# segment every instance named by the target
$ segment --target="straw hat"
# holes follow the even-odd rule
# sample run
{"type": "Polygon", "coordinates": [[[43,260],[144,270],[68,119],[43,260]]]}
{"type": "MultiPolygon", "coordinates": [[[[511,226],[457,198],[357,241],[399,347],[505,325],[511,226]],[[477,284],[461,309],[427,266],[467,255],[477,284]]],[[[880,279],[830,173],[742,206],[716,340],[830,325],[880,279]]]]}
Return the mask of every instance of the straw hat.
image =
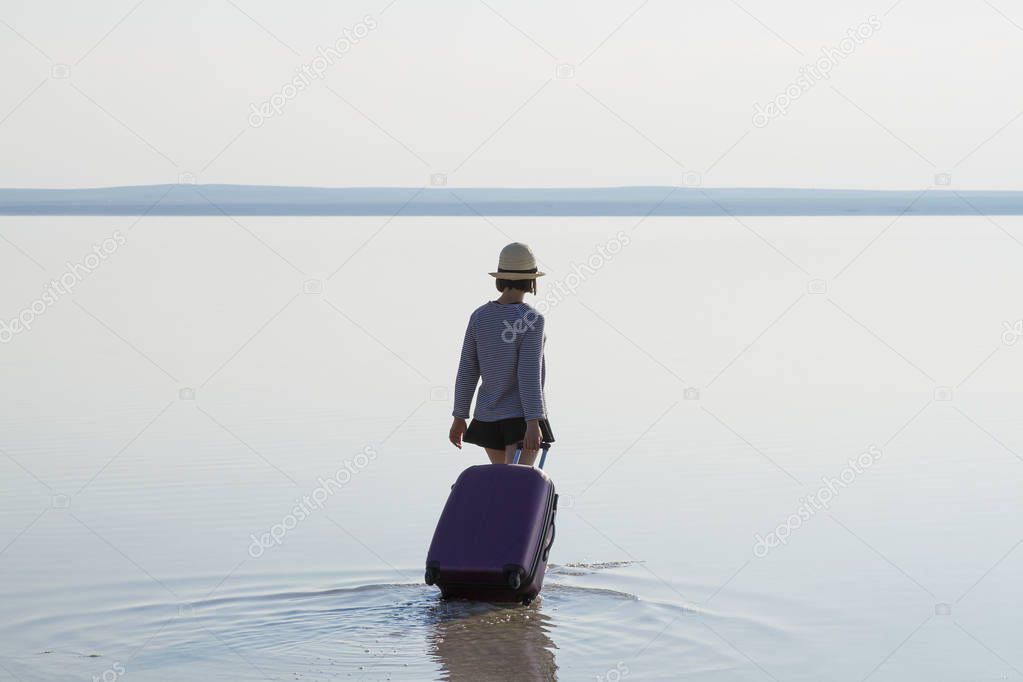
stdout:
{"type": "Polygon", "coordinates": [[[514,280],[522,280],[535,279],[546,274],[538,271],[535,257],[529,246],[523,243],[515,242],[504,247],[500,254],[497,272],[489,272],[491,276],[499,279],[514,280]]]}

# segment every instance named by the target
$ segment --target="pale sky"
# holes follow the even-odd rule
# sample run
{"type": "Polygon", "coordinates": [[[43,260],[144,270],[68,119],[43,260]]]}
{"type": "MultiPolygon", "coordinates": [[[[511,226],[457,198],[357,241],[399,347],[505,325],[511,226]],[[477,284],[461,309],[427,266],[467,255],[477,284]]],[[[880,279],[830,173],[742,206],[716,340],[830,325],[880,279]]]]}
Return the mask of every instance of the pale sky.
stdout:
{"type": "Polygon", "coordinates": [[[932,186],[938,173],[950,173],[952,188],[1019,189],[1023,176],[1019,159],[1023,144],[1023,8],[1004,0],[837,2],[734,2],[493,0],[274,2],[267,0],[98,0],[87,3],[0,0],[0,187],[77,187],[166,183],[194,177],[200,182],[333,186],[423,186],[440,172],[451,186],[560,186],[659,185],[834,187],[910,189],[932,186]],[[302,67],[312,69],[318,52],[356,28],[365,35],[303,90],[281,94],[302,67]],[[800,90],[782,115],[752,123],[756,105],[765,106],[792,85],[800,90]],[[795,85],[802,68],[818,61],[832,47],[831,76],[795,85]],[[252,125],[252,110],[277,95],[281,112],[252,125]],[[868,35],[835,58],[844,37],[859,26],[868,35]]]}

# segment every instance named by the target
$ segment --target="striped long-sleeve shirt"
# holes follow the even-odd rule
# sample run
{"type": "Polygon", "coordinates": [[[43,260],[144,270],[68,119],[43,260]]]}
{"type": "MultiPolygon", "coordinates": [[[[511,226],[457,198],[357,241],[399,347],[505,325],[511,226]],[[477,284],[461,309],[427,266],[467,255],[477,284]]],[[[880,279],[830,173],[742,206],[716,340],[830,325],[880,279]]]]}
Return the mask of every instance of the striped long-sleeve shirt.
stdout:
{"type": "Polygon", "coordinates": [[[526,303],[504,304],[491,301],[478,308],[471,314],[465,334],[456,381],[453,416],[467,419],[478,382],[482,377],[473,417],[482,421],[491,421],[519,417],[529,420],[546,418],[546,405],[543,390],[545,381],[544,336],[545,319],[542,315],[526,303]]]}

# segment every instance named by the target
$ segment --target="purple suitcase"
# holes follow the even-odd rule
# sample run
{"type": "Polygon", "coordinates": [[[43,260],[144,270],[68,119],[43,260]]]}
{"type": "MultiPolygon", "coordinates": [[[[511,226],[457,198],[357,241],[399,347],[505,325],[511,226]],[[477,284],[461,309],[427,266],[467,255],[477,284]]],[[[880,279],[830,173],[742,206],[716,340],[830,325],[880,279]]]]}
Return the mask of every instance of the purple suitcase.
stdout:
{"type": "MultiPolygon", "coordinates": [[[[439,587],[443,596],[494,602],[520,602],[528,605],[540,592],[555,534],[557,495],[552,481],[542,470],[550,444],[542,443],[543,451],[538,468],[517,464],[494,464],[473,466],[463,471],[453,486],[435,531],[427,557],[425,583],[439,587]]],[[[521,454],[516,451],[515,463],[521,454]]]]}

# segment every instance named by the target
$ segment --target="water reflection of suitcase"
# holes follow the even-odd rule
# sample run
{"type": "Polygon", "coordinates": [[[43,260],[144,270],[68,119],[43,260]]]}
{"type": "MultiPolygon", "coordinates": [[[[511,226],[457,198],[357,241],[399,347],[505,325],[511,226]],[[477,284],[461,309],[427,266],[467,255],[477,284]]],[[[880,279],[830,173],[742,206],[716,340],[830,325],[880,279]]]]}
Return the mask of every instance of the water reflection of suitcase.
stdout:
{"type": "MultiPolygon", "coordinates": [[[[427,584],[439,586],[444,597],[455,597],[494,602],[521,602],[528,605],[541,590],[550,550],[554,541],[557,495],[552,481],[542,470],[550,444],[545,442],[538,468],[517,464],[496,464],[472,466],[463,471],[453,486],[435,531],[427,558],[425,578],[427,584]]],[[[516,451],[515,462],[519,459],[520,451],[516,451]]]]}

